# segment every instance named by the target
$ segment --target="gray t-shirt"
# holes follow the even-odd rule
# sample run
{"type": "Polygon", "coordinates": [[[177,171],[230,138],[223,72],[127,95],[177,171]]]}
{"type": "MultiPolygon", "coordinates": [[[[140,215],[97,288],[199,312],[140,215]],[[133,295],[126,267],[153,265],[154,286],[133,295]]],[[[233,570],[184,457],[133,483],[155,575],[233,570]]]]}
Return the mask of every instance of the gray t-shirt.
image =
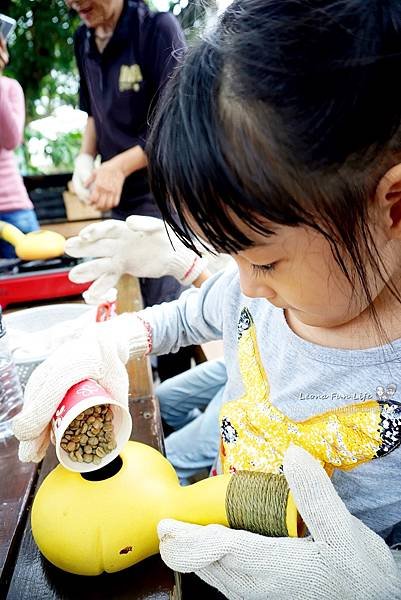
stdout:
{"type": "MultiPolygon", "coordinates": [[[[261,361],[268,376],[270,387],[270,402],[290,419],[301,421],[335,408],[366,401],[371,399],[401,401],[401,339],[389,345],[362,350],[345,350],[325,347],[305,341],[292,332],[286,322],[283,310],[276,308],[264,299],[251,299],[243,295],[240,290],[238,270],[234,268],[216,274],[198,290],[193,288],[183,293],[177,301],[149,308],[142,312],[142,316],[151,325],[153,337],[153,353],[161,354],[176,350],[183,345],[202,343],[209,340],[223,339],[225,360],[228,378],[225,391],[225,401],[237,400],[244,392],[244,383],[239,369],[237,328],[242,309],[247,306],[254,320],[261,361]]],[[[384,536],[401,520],[401,447],[396,447],[392,452],[347,471],[336,470],[331,480],[350,511],[372,529],[384,536]]]]}

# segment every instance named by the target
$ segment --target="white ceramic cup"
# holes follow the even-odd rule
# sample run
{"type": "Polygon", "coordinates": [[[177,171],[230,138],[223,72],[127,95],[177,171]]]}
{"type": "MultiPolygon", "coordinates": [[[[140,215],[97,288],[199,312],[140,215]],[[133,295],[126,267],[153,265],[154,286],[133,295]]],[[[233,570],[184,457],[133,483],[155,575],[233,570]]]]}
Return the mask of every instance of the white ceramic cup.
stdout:
{"type": "Polygon", "coordinates": [[[132,428],[132,421],[128,408],[118,403],[109,395],[107,391],[94,380],[86,379],[71,387],[60,404],[52,420],[52,428],[58,461],[66,468],[72,471],[84,473],[100,469],[116,458],[129,439],[132,428]],[[104,404],[108,404],[113,413],[113,428],[116,448],[103,457],[100,464],[73,461],[65,450],[61,446],[61,441],[71,422],[82,412],[88,408],[104,404]]]}

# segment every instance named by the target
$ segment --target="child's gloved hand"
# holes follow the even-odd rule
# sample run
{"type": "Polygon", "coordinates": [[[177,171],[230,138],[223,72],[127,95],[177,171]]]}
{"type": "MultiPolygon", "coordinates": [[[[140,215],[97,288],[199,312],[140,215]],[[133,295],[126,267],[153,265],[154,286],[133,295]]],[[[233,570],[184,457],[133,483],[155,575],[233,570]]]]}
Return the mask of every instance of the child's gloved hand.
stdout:
{"type": "Polygon", "coordinates": [[[128,377],[125,365],[130,356],[141,356],[149,351],[149,334],[143,322],[133,314],[124,314],[107,322],[95,324],[86,330],[80,338],[69,342],[61,346],[33,372],[26,386],[23,409],[13,420],[14,435],[20,440],[19,457],[22,462],[39,462],[45,455],[50,439],[51,420],[67,391],[75,384],[88,378],[95,379],[115,400],[126,406],[128,402],[128,377]]]}
{"type": "Polygon", "coordinates": [[[286,453],[284,461],[284,472],[298,508],[311,534],[309,538],[270,538],[244,531],[234,530],[218,525],[200,526],[172,520],[162,520],[158,528],[161,556],[168,566],[179,572],[195,572],[199,577],[218,589],[231,600],[258,600],[290,598],[294,600],[366,600],[401,599],[401,572],[384,540],[351,515],[338,495],[326,473],[316,460],[301,448],[293,446],[286,453]]]}
{"type": "Polygon", "coordinates": [[[170,228],[166,227],[163,221],[152,217],[130,216],[126,221],[108,220],[84,228],[79,235],[67,240],[65,252],[75,257],[92,257],[96,259],[76,266],[69,272],[71,281],[78,283],[94,282],[84,295],[85,301],[91,304],[100,302],[108,290],[116,285],[121,275],[126,273],[139,277],[157,278],[167,275],[172,276],[185,285],[190,285],[205,268],[205,261],[183,245],[170,228]]]}

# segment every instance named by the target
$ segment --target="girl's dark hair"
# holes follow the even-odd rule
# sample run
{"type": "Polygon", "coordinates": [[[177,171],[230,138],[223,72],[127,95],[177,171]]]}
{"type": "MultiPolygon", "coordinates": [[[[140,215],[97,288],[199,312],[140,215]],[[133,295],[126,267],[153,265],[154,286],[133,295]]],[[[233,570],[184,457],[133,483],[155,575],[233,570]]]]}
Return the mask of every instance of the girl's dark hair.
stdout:
{"type": "Polygon", "coordinates": [[[262,233],[274,235],[274,224],[294,226],[304,224],[319,230],[330,242],[336,259],[350,280],[359,279],[370,301],[365,265],[367,257],[381,278],[388,279],[368,227],[368,213],[379,179],[394,164],[401,149],[401,100],[398,91],[398,79],[401,74],[401,1],[394,0],[236,0],[225,12],[211,34],[189,52],[184,63],[166,89],[153,125],[148,147],[152,190],[164,217],[187,244],[192,247],[190,220],[194,221],[211,244],[220,251],[235,252],[253,245],[236,223],[241,222],[262,233]]]}

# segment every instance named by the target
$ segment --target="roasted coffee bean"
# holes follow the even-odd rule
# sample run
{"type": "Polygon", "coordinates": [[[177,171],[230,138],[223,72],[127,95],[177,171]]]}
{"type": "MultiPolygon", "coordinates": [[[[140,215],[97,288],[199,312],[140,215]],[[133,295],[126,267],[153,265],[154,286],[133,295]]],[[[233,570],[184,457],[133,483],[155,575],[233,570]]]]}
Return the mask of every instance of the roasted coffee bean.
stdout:
{"type": "Polygon", "coordinates": [[[116,447],[113,429],[113,412],[108,404],[93,406],[80,413],[69,425],[69,428],[65,431],[60,444],[62,449],[67,452],[72,460],[82,462],[92,462],[97,465],[101,463],[101,460],[116,447]]]}

